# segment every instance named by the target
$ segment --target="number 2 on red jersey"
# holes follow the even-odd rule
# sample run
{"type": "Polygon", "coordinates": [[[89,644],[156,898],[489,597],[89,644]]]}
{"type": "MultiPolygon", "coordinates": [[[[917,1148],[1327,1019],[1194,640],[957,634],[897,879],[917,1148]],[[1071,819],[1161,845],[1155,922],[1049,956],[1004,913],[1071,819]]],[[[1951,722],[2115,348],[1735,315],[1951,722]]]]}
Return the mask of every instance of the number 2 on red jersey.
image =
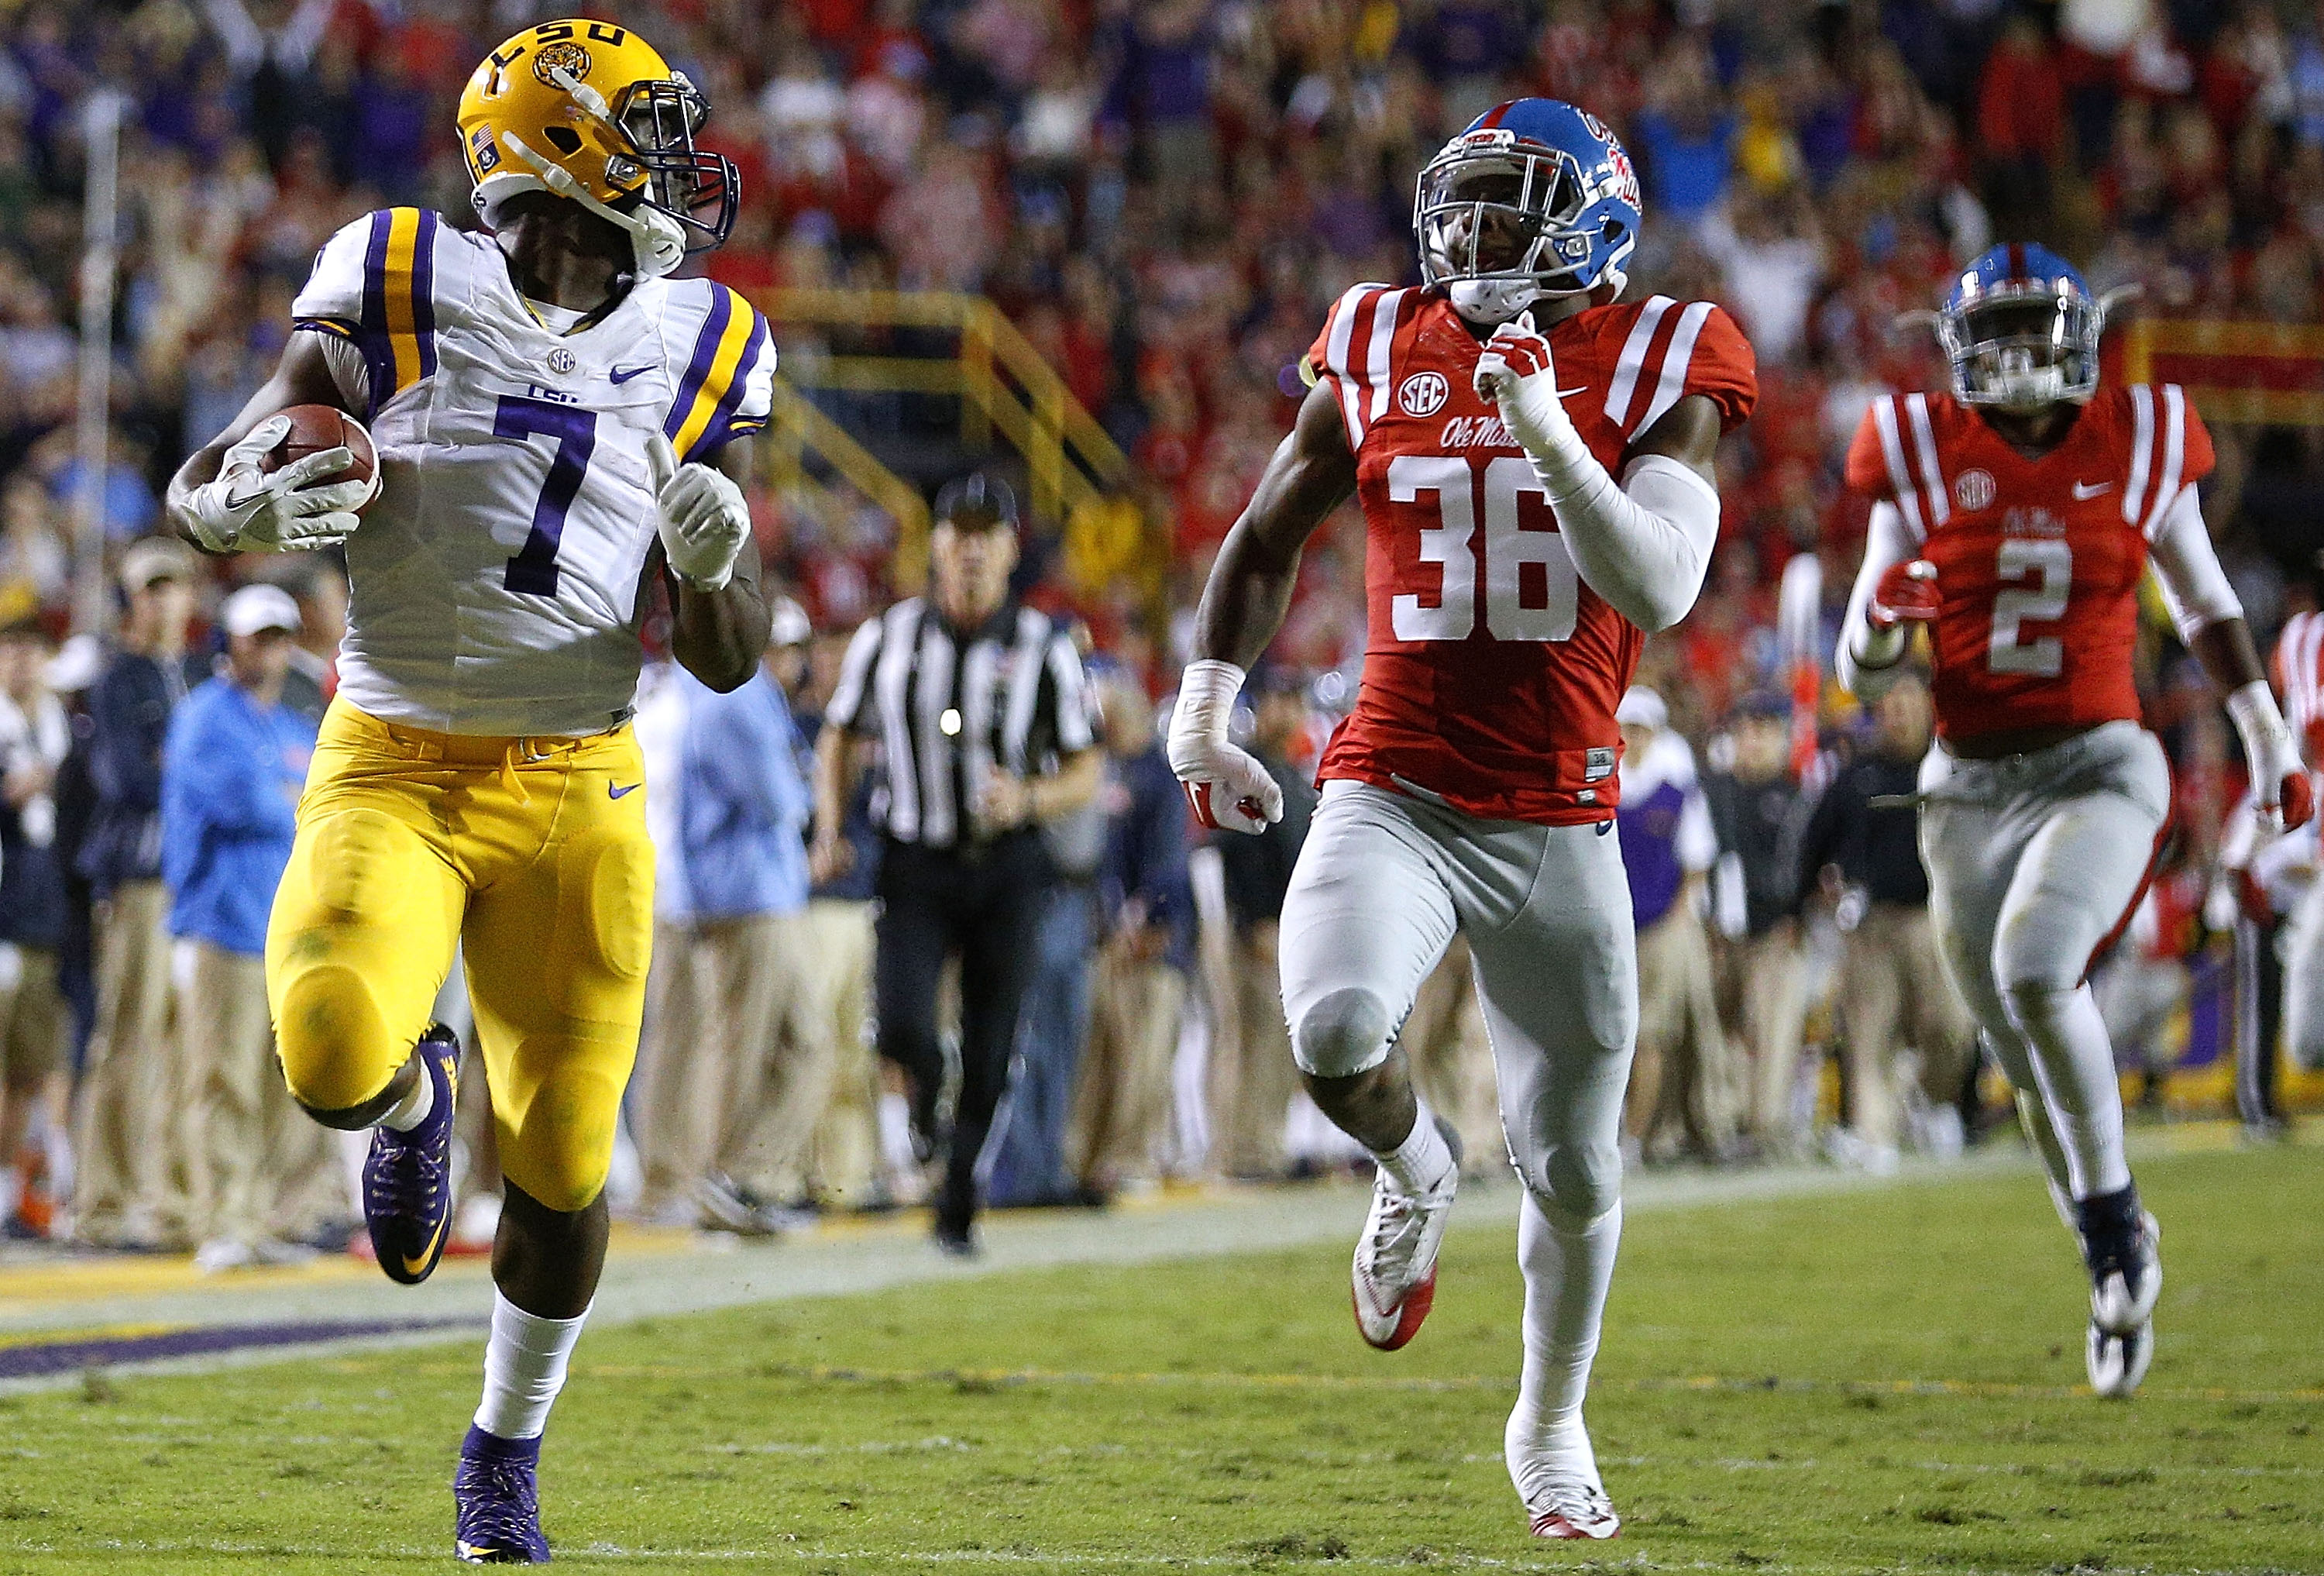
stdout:
{"type": "Polygon", "coordinates": [[[2000,542],[1997,573],[2003,583],[2019,581],[1997,594],[1988,650],[1988,668],[1995,673],[2059,677],[2063,668],[2063,643],[2055,634],[2028,641],[2021,639],[2021,625],[2026,622],[2055,622],[2065,616],[2071,585],[2072,560],[2070,542],[2058,539],[2008,539],[2000,542]]]}
{"type": "Polygon", "coordinates": [[[1425,605],[1419,593],[1397,594],[1391,603],[1393,634],[1400,641],[1458,641],[1471,637],[1476,623],[1477,522],[1481,495],[1487,631],[1497,640],[1554,642],[1571,639],[1577,624],[1579,575],[1560,533],[1521,529],[1518,501],[1528,494],[1549,504],[1528,460],[1506,455],[1489,461],[1480,478],[1468,459],[1457,456],[1400,456],[1388,465],[1390,502],[1415,504],[1425,492],[1437,494],[1441,526],[1418,532],[1419,562],[1440,567],[1441,586],[1435,605],[1425,605]],[[1540,606],[1526,606],[1523,569],[1528,565],[1540,565],[1546,591],[1540,606]]]}

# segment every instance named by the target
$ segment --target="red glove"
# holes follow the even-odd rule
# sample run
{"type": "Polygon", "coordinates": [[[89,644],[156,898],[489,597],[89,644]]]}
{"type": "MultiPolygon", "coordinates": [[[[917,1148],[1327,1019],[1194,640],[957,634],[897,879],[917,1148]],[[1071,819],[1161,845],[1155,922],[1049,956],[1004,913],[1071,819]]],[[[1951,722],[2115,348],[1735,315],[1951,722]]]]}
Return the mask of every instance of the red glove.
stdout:
{"type": "Polygon", "coordinates": [[[1554,388],[1554,355],[1546,336],[1537,331],[1529,311],[1515,320],[1499,326],[1485,346],[1473,374],[1473,383],[1479,397],[1489,402],[1515,394],[1521,381],[1551,372],[1554,388]]]}
{"type": "Polygon", "coordinates": [[[2303,770],[2287,774],[2280,782],[2277,799],[2277,816],[2282,832],[2290,832],[2307,823],[2315,814],[2315,794],[2312,780],[2307,772],[2303,770]]]}
{"type": "Polygon", "coordinates": [[[1868,610],[1868,621],[1874,630],[1886,631],[1904,622],[1930,622],[1938,617],[1941,603],[1936,566],[1924,559],[1917,559],[1888,567],[1879,581],[1868,610]]]}

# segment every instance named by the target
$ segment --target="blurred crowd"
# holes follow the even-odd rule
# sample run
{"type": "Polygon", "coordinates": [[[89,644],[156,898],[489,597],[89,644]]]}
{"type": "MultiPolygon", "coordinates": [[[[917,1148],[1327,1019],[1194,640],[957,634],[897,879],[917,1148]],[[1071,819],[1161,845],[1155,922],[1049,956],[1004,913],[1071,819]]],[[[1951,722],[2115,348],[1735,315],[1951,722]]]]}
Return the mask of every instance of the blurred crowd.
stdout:
{"type": "MultiPolygon", "coordinates": [[[[1412,279],[1411,180],[1441,141],[1502,97],[1540,92],[1583,103],[1622,134],[1645,178],[1647,223],[1630,287],[1725,302],[1757,350],[1761,403],[1722,455],[1723,538],[1701,606],[1647,652],[1626,779],[1649,1007],[1632,1129],[1645,1157],[1828,1151],[1854,1165],[1975,1134],[1974,1057],[1929,968],[1906,838],[1853,804],[1927,727],[1910,694],[1875,717],[1795,681],[1794,650],[1829,650],[1864,528],[1838,458],[1871,396],[1942,382],[1932,344],[1897,318],[1933,303],[1955,263],[2000,237],[2045,240],[2154,314],[2313,323],[2324,236],[2324,35],[2310,8],[2264,0],[665,0],[590,7],[642,30],[712,100],[711,142],[741,165],[746,200],[732,243],[700,265],[742,290],[820,284],[977,290],[1005,310],[1132,459],[1131,496],[1169,566],[1161,577],[1081,580],[1057,541],[1028,543],[1020,590],[1087,630],[1117,762],[1147,755],[1208,562],[1296,406],[1285,376],[1348,283],[1412,279]],[[1775,627],[1779,584],[1794,559],[1816,566],[1817,630],[1788,646],[1775,627]]],[[[160,484],[266,377],[284,341],[290,300],[325,236],[370,207],[413,201],[469,222],[450,108],[467,71],[498,39],[555,9],[512,0],[32,0],[0,9],[0,675],[8,692],[0,969],[9,1004],[0,1147],[18,1230],[69,1190],[68,1094],[82,1105],[78,1230],[91,1240],[216,1242],[219,1262],[345,1223],[336,1156],[279,1147],[280,1175],[208,1175],[202,1160],[281,1120],[277,1089],[214,1047],[247,1042],[250,880],[170,862],[169,730],[206,717],[271,774],[324,694],[346,587],[328,566],[244,561],[157,567],[160,484]],[[103,648],[68,633],[85,113],[100,90],[125,106],[110,447],[98,493],[121,626],[103,648]],[[265,694],[254,651],[281,648],[276,700],[189,710],[208,685],[265,694]],[[189,1081],[214,1081],[216,1120],[157,1143],[189,1081]]],[[[1027,1028],[1088,1047],[1109,1088],[1045,1120],[1045,1153],[1000,1159],[1000,1199],[1100,1198],[1169,1175],[1262,1175],[1340,1158],[1293,1092],[1268,983],[1285,847],[1114,837],[1085,827],[1027,1028]]],[[[912,1168],[862,1026],[869,888],[808,892],[802,870],[762,883],[782,898],[743,954],[694,945],[722,917],[666,912],[626,1188],[648,1215],[777,1223],[798,1205],[908,1198],[912,1168]],[[763,1014],[764,1043],[711,1084],[669,1075],[699,1022],[763,1014]],[[811,959],[778,995],[735,1003],[711,961],[740,954],[811,959]]],[[[2142,689],[2178,772],[2178,836],[2128,945],[2146,964],[2109,997],[2159,1068],[2237,914],[2220,908],[2220,846],[2242,769],[2200,677],[2157,619],[2138,652],[2142,689]]],[[[2312,429],[2224,428],[2205,508],[2256,633],[2310,604],[2324,518],[2324,446],[2312,429]]],[[[798,605],[769,677],[789,729],[817,714],[846,631],[889,600],[895,523],[866,504],[843,527],[763,489],[753,500],[767,558],[798,605]]],[[[1287,782],[1298,782],[1361,671],[1364,553],[1352,508],[1318,537],[1250,723],[1287,782]]],[[[1456,959],[1405,1033],[1434,1102],[1496,1154],[1482,1033],[1456,959]]],[[[925,400],[816,394],[874,445],[943,427],[925,400]]],[[[717,725],[655,679],[641,695],[641,731],[717,725]]],[[[1132,815],[1125,764],[1102,814],[1132,815]]]]}

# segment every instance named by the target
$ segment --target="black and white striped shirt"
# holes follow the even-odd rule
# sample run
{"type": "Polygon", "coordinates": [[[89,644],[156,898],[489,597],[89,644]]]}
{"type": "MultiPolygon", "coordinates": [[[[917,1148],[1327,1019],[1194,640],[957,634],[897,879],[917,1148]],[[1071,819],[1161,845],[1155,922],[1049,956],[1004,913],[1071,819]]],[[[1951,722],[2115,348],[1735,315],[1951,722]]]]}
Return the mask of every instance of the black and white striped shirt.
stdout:
{"type": "Polygon", "coordinates": [[[827,724],[882,742],[889,782],[881,829],[897,840],[943,848],[975,839],[971,807],[975,784],[995,770],[1032,777],[1052,769],[1055,759],[1090,748],[1094,743],[1084,677],[1078,654],[1065,631],[1039,611],[1010,604],[971,634],[955,634],[922,597],[902,601],[857,630],[824,719],[827,724]]]}

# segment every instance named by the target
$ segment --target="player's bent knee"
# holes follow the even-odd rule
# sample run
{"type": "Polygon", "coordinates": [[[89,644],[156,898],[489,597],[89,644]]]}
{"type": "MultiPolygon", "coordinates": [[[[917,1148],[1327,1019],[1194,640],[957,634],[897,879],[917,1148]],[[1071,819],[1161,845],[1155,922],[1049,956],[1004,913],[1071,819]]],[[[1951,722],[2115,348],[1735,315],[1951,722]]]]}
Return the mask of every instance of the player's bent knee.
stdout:
{"type": "Polygon", "coordinates": [[[1520,1178],[1554,1225],[1574,1230],[1583,1230],[1618,1205],[1621,1197],[1621,1165],[1618,1148],[1613,1144],[1560,1145],[1534,1158],[1532,1165],[1519,1159],[1520,1178]]]}
{"type": "Polygon", "coordinates": [[[342,963],[288,965],[276,994],[276,1028],[279,1055],[289,1091],[300,1105],[316,1113],[354,1111],[377,1100],[410,1054],[410,1044],[398,1044],[363,972],[342,963]]]}
{"type": "Polygon", "coordinates": [[[1302,1010],[1291,1027],[1295,1059],[1304,1072],[1319,1078],[1346,1078],[1368,1072],[1387,1059],[1393,1026],[1386,1003],[1375,992],[1360,988],[1348,988],[1329,992],[1302,1010]]]}

